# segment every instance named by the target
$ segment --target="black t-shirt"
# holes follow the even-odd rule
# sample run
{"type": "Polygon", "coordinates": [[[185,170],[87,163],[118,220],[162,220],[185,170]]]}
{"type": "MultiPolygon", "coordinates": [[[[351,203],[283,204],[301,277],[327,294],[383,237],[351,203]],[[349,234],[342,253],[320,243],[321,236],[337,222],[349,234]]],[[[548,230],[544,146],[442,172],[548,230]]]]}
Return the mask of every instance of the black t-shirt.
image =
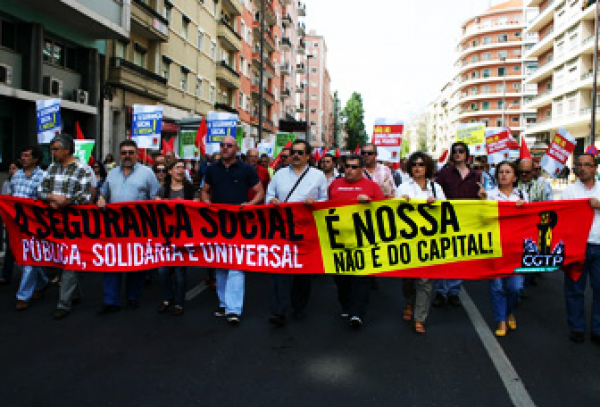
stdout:
{"type": "Polygon", "coordinates": [[[228,167],[224,166],[220,159],[217,162],[206,169],[205,183],[209,185],[212,191],[212,197],[211,201],[215,203],[236,204],[240,204],[248,201],[248,190],[260,182],[256,171],[254,167],[238,160],[228,167]]]}

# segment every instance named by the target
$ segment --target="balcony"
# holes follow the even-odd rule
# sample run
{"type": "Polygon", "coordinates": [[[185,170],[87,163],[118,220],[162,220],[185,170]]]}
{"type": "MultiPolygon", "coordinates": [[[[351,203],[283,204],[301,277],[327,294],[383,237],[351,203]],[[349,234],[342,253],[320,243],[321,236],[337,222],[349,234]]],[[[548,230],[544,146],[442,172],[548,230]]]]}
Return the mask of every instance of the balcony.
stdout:
{"type": "Polygon", "coordinates": [[[282,99],[288,98],[291,97],[291,92],[289,88],[284,88],[286,89],[282,90],[281,95],[282,99]]]}
{"type": "MultiPolygon", "coordinates": [[[[265,50],[268,54],[276,50],[275,43],[270,30],[265,30],[264,36],[265,42],[265,50]]],[[[253,24],[254,34],[254,38],[257,44],[260,44],[260,34],[261,30],[259,21],[254,21],[253,24]]]]}
{"type": "Polygon", "coordinates": [[[283,75],[290,75],[291,73],[291,69],[290,64],[286,62],[287,63],[282,64],[280,68],[283,75]]]}
{"type": "Polygon", "coordinates": [[[503,31],[513,29],[524,28],[525,24],[519,21],[508,21],[504,22],[498,22],[494,24],[489,23],[483,24],[477,24],[464,31],[464,33],[460,40],[462,42],[467,40],[472,37],[480,34],[492,32],[497,31],[503,31]]]}
{"type": "Polygon", "coordinates": [[[242,46],[241,36],[222,18],[219,23],[217,32],[218,36],[221,41],[222,47],[230,51],[239,52],[242,46]]]}
{"type": "Polygon", "coordinates": [[[222,0],[222,6],[231,13],[234,17],[242,15],[243,11],[243,7],[242,3],[238,0],[222,0]]]}
{"type": "Polygon", "coordinates": [[[304,63],[300,63],[296,65],[296,72],[300,74],[304,74],[306,72],[304,63]]]}
{"type": "Polygon", "coordinates": [[[157,100],[164,100],[167,96],[167,80],[161,76],[136,65],[122,58],[112,57],[110,61],[108,83],[128,90],[141,95],[157,100]]]}
{"type": "Polygon", "coordinates": [[[283,17],[282,21],[283,27],[286,28],[292,25],[293,23],[293,21],[290,15],[288,14],[287,14],[283,17]]]}
{"type": "Polygon", "coordinates": [[[490,41],[486,43],[482,43],[475,46],[470,45],[463,47],[457,59],[459,62],[466,56],[472,53],[477,52],[498,48],[503,48],[520,46],[524,42],[520,39],[515,40],[505,41],[490,41]]]}
{"type": "Polygon", "coordinates": [[[297,32],[299,36],[304,36],[306,31],[305,28],[305,23],[301,22],[299,22],[297,28],[297,32]]]}
{"type": "Polygon", "coordinates": [[[165,42],[168,41],[169,36],[168,25],[168,21],[153,8],[145,3],[141,0],[133,0],[131,6],[131,32],[149,40],[165,42]]]}
{"type": "Polygon", "coordinates": [[[300,103],[298,107],[297,105],[296,111],[297,113],[301,113],[305,112],[305,107],[303,103],[300,103]]]}
{"type": "Polygon", "coordinates": [[[240,75],[224,61],[221,61],[217,63],[216,77],[217,81],[224,83],[228,88],[232,89],[236,89],[240,88],[240,75]]]}
{"type": "Polygon", "coordinates": [[[282,37],[282,41],[281,42],[283,50],[288,51],[291,49],[291,42],[289,37],[282,37]]]}
{"type": "Polygon", "coordinates": [[[306,15],[306,5],[300,2],[298,2],[297,7],[297,13],[299,17],[305,17],[306,15]]]}
{"type": "Polygon", "coordinates": [[[554,44],[554,40],[558,32],[555,31],[553,26],[546,34],[545,36],[540,38],[538,42],[525,54],[526,58],[535,58],[539,56],[549,50],[553,48],[554,44]]]}
{"type": "MultiPolygon", "coordinates": [[[[263,89],[263,94],[262,92],[263,100],[269,105],[273,105],[275,102],[274,96],[268,89],[264,88],[263,89]]],[[[252,91],[252,95],[256,97],[256,98],[260,98],[259,86],[257,85],[253,85],[251,89],[252,91]]]]}
{"type": "Polygon", "coordinates": [[[554,13],[556,0],[550,0],[546,5],[544,9],[539,10],[539,14],[532,20],[526,29],[526,32],[537,32],[545,26],[554,19],[554,13]]]}
{"type": "Polygon", "coordinates": [[[296,86],[296,93],[304,93],[305,87],[305,85],[303,84],[296,86]]]}
{"type": "Polygon", "coordinates": [[[297,51],[298,54],[303,55],[306,53],[305,49],[306,45],[303,41],[299,41],[297,51]]]}
{"type": "Polygon", "coordinates": [[[462,63],[459,70],[459,74],[463,74],[464,72],[474,68],[477,68],[491,66],[496,66],[501,67],[507,65],[521,64],[522,60],[518,58],[511,58],[504,61],[499,59],[495,59],[472,61],[466,61],[462,63]]]}
{"type": "Polygon", "coordinates": [[[225,103],[223,103],[217,102],[214,106],[216,110],[226,111],[227,112],[235,114],[239,114],[238,110],[225,103]]]}

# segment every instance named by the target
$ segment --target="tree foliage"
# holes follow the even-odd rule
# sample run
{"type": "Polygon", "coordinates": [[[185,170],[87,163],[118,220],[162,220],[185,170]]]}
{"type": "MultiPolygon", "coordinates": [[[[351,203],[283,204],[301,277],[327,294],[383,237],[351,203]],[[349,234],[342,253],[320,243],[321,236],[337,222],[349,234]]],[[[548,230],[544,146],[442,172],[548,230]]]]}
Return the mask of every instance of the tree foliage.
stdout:
{"type": "Polygon", "coordinates": [[[354,151],[357,146],[362,146],[367,142],[368,138],[364,122],[364,111],[362,97],[359,92],[353,92],[353,93],[341,113],[344,120],[344,129],[347,134],[345,149],[347,150],[354,151]]]}

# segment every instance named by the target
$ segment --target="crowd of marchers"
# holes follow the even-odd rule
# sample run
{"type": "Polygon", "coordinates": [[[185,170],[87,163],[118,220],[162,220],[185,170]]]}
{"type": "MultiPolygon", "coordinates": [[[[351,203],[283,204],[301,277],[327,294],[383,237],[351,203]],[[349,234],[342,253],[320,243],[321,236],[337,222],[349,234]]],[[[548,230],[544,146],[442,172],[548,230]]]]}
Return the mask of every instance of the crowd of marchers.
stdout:
{"type": "MultiPolygon", "coordinates": [[[[309,206],[318,201],[364,203],[382,199],[426,200],[429,204],[441,200],[481,199],[515,202],[517,207],[553,199],[552,184],[542,175],[539,160],[530,158],[489,165],[486,156],[471,157],[468,146],[462,142],[453,143],[447,163],[439,164],[426,153],[417,151],[399,162],[399,168],[379,161],[377,146],[371,143],[361,146],[359,154],[326,154],[316,160],[308,143],[299,139],[279,154],[280,164],[273,169],[272,159],[252,148],[241,155],[235,137],[225,137],[220,143],[220,150],[201,164],[177,158],[173,152],[153,156],[153,166],[144,165],[145,156],[140,155],[135,141],[127,140],[119,144],[119,163],[110,155],[102,162],[87,164],[74,157],[74,140],[68,134],[59,134],[50,143],[52,162],[45,170],[40,168],[42,153],[37,145],[22,149],[19,159],[10,163],[9,180],[2,185],[2,194],[43,201],[55,209],[90,203],[103,207],[112,203],[152,200],[195,200],[206,204],[273,205],[298,201],[309,206]]],[[[575,158],[573,172],[577,178],[563,190],[562,199],[588,199],[595,213],[587,244],[584,272],[575,282],[565,273],[564,291],[570,339],[579,343],[585,341],[586,323],[584,297],[588,278],[592,289],[591,340],[600,345],[600,189],[596,177],[597,170],[596,157],[586,153],[575,158]]],[[[78,272],[23,265],[16,295],[16,311],[25,311],[53,285],[58,285],[59,297],[54,319],[69,317],[74,305],[83,298],[78,272]]],[[[405,306],[398,312],[417,334],[425,334],[430,307],[460,307],[461,280],[413,278],[403,278],[402,287],[405,306]]],[[[278,327],[286,326],[290,316],[296,319],[304,318],[310,296],[313,279],[311,274],[271,274],[268,322],[278,327]]],[[[538,275],[516,275],[489,280],[489,295],[496,325],[494,334],[500,338],[518,327],[514,308],[538,283],[538,275]]],[[[233,269],[207,269],[206,282],[216,289],[218,301],[214,316],[225,319],[230,325],[238,325],[242,319],[245,289],[245,272],[233,269]]],[[[335,275],[333,279],[337,287],[341,318],[354,329],[364,325],[369,297],[378,286],[380,280],[371,276],[335,275]]],[[[97,314],[106,315],[120,311],[123,307],[121,287],[125,287],[126,306],[137,310],[146,283],[152,279],[155,270],[121,273],[108,270],[103,275],[103,302],[97,314]]],[[[179,316],[184,314],[187,273],[187,266],[162,267],[157,272],[162,296],[157,307],[158,312],[179,316]]],[[[16,260],[7,246],[0,283],[10,287],[16,260]]]]}

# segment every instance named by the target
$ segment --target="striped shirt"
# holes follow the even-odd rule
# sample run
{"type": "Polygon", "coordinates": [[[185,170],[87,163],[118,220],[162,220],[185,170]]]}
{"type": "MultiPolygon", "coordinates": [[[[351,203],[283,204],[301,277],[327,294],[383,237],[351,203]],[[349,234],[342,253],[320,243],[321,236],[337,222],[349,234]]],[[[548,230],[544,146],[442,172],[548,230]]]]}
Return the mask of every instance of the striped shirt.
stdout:
{"type": "Polygon", "coordinates": [[[63,169],[61,163],[53,163],[47,170],[38,190],[39,199],[46,200],[50,194],[61,195],[68,199],[70,204],[84,204],[90,202],[91,198],[91,170],[76,159],[63,169]]]}
{"type": "Polygon", "coordinates": [[[44,176],[44,171],[37,167],[35,167],[32,171],[29,176],[26,175],[23,169],[19,169],[12,177],[9,186],[9,195],[15,197],[33,199],[37,199],[38,195],[38,188],[44,176]]]}

